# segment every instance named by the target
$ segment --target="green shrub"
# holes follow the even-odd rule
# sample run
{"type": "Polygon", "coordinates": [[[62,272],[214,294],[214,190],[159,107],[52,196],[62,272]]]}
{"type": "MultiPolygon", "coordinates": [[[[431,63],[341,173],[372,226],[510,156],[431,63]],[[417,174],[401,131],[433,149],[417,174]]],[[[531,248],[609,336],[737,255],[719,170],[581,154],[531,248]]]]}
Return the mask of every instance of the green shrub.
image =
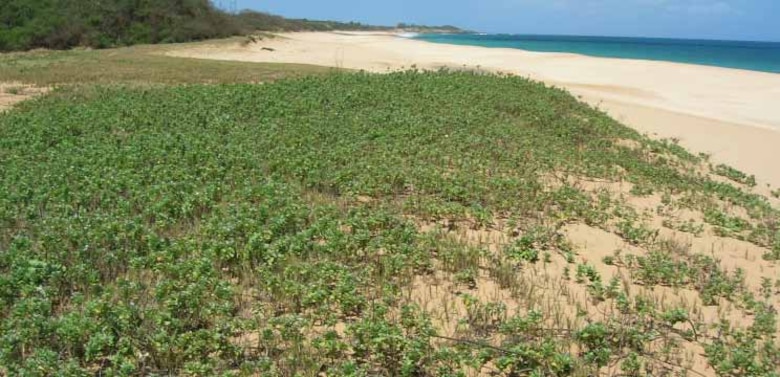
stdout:
{"type": "Polygon", "coordinates": [[[229,15],[217,9],[207,0],[190,0],[178,2],[141,2],[130,0],[113,0],[87,5],[82,1],[74,0],[57,1],[45,0],[32,3],[18,0],[9,0],[0,5],[0,22],[7,26],[0,29],[0,51],[21,50],[36,48],[62,49],[80,46],[101,48],[142,43],[179,42],[234,35],[243,31],[242,26],[229,15]]]}

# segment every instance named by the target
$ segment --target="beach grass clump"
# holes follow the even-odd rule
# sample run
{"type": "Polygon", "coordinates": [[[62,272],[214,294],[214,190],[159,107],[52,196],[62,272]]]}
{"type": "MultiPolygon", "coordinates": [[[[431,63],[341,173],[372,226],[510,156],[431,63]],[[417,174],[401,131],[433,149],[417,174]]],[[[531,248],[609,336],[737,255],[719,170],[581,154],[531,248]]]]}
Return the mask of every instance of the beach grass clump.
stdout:
{"type": "Polygon", "coordinates": [[[701,302],[705,305],[718,305],[720,298],[740,303],[748,291],[745,282],[745,272],[739,269],[730,272],[722,268],[719,262],[710,256],[701,254],[690,254],[688,245],[680,245],[671,240],[664,240],[654,245],[646,255],[623,254],[618,252],[608,257],[610,265],[619,266],[628,269],[636,281],[645,286],[660,286],[676,288],[686,287],[698,292],[701,302]]]}
{"type": "Polygon", "coordinates": [[[262,85],[121,86],[65,88],[25,104],[0,117],[0,375],[113,375],[455,375],[492,369],[505,375],[592,375],[614,366],[634,376],[657,370],[672,374],[689,368],[677,357],[686,342],[702,342],[717,362],[737,359],[746,366],[717,365],[723,376],[756,363],[758,371],[770,371],[773,352],[771,305],[753,299],[757,326],[736,329],[717,339],[697,336],[703,327],[693,309],[664,303],[637,291],[638,283],[694,290],[707,306],[744,296],[744,274],[724,270],[714,257],[676,254],[631,200],[654,200],[655,193],[692,199],[685,204],[731,234],[744,233],[779,217],[767,199],[696,173],[701,160],[674,143],[650,140],[560,90],[517,77],[470,73],[409,71],[388,74],[338,73],[303,77],[262,85]],[[565,231],[575,224],[649,253],[627,261],[614,256],[607,265],[574,248],[565,231]],[[736,355],[730,346],[749,347],[742,334],[761,337],[761,347],[736,355]],[[727,204],[757,215],[749,219],[711,210],[727,204]],[[610,270],[626,266],[637,283],[610,270]],[[609,191],[623,183],[640,186],[642,190],[609,191]],[[575,281],[567,280],[559,271],[572,269],[575,281]],[[581,287],[588,300],[577,299],[581,287]]]}
{"type": "Polygon", "coordinates": [[[751,224],[747,221],[739,217],[729,215],[722,210],[712,209],[705,211],[704,221],[710,224],[719,227],[719,233],[724,234],[738,234],[751,229],[751,224]]]}
{"type": "Polygon", "coordinates": [[[670,220],[664,220],[663,226],[672,229],[682,232],[688,233],[698,237],[702,235],[704,231],[704,224],[698,223],[692,219],[683,222],[670,220]]]}
{"type": "Polygon", "coordinates": [[[756,182],[755,176],[750,176],[732,167],[723,164],[719,164],[713,168],[713,172],[717,175],[727,178],[735,182],[743,184],[751,187],[755,187],[757,183],[756,182]]]}

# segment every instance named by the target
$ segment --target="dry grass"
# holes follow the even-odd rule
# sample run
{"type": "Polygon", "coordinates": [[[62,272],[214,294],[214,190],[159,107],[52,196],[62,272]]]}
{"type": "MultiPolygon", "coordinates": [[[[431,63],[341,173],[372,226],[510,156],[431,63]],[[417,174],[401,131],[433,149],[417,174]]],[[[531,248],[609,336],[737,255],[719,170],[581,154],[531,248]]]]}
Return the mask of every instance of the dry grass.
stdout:
{"type": "Polygon", "coordinates": [[[99,50],[78,49],[67,51],[54,51],[42,50],[20,53],[0,54],[0,82],[17,82],[45,87],[67,84],[112,84],[116,83],[149,84],[224,83],[268,82],[287,77],[330,72],[333,68],[295,64],[249,63],[205,60],[165,56],[166,51],[206,44],[234,43],[235,39],[229,39],[224,41],[216,41],[167,45],[143,45],[113,49],[99,50]]]}

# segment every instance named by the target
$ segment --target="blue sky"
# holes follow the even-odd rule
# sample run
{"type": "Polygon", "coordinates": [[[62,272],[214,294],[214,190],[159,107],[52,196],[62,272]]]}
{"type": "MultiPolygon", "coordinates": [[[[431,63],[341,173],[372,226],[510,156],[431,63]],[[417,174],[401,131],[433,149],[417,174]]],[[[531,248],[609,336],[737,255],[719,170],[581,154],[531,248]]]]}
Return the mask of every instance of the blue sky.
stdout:
{"type": "Polygon", "coordinates": [[[474,30],[499,33],[556,34],[665,37],[780,41],[780,0],[403,0],[213,0],[225,4],[236,1],[239,9],[245,8],[270,12],[290,17],[364,22],[374,24],[394,25],[400,22],[427,24],[450,24],[474,30]]]}

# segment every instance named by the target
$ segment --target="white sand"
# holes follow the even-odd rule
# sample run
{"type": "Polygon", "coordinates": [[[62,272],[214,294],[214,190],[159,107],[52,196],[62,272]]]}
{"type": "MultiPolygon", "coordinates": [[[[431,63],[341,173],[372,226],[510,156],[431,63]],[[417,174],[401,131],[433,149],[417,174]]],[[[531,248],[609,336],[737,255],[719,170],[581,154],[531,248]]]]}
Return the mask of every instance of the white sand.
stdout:
{"type": "Polygon", "coordinates": [[[170,51],[169,55],[225,60],[311,64],[382,72],[415,66],[422,68],[455,67],[478,68],[521,75],[566,88],[586,101],[599,107],[638,130],[660,137],[680,138],[682,144],[698,152],[712,153],[714,161],[727,163],[758,177],[760,181],[780,187],[780,169],[774,161],[780,161],[780,74],[767,73],[665,62],[601,58],[569,54],[531,52],[514,49],[491,48],[437,44],[403,38],[386,33],[292,33],[246,46],[235,44],[206,45],[170,51]],[[263,47],[275,49],[268,52],[263,47]]]}

